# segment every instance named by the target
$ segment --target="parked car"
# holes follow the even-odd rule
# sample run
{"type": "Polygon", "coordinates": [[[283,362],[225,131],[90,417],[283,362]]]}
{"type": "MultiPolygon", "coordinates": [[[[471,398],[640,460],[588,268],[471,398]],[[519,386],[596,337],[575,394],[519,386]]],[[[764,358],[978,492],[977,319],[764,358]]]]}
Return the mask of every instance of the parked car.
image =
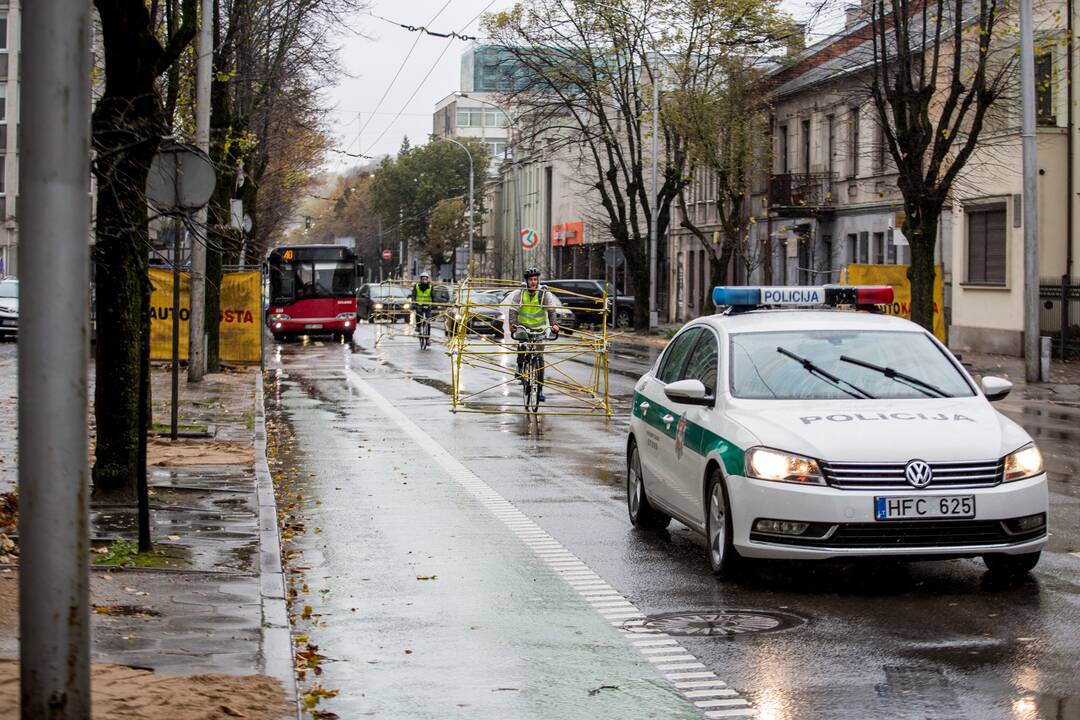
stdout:
{"type": "Polygon", "coordinates": [[[7,278],[0,281],[0,338],[14,337],[18,332],[19,306],[19,284],[16,278],[7,278]]]}
{"type": "Polygon", "coordinates": [[[408,321],[412,308],[412,303],[409,296],[409,290],[401,286],[384,283],[366,283],[360,287],[357,302],[357,321],[366,320],[373,322],[380,320],[387,320],[391,322],[396,322],[400,319],[408,321]]]}
{"type": "Polygon", "coordinates": [[[558,279],[545,281],[546,286],[562,300],[563,304],[572,309],[577,317],[579,324],[597,324],[601,316],[602,298],[606,295],[609,299],[614,298],[614,306],[612,310],[616,327],[628,327],[633,323],[634,296],[617,295],[612,284],[601,280],[583,279],[558,279]]]}
{"type": "Polygon", "coordinates": [[[489,335],[501,340],[505,334],[505,326],[506,314],[501,295],[494,292],[473,292],[470,296],[470,303],[468,313],[468,318],[464,317],[465,311],[460,307],[456,307],[450,310],[445,314],[444,329],[447,336],[453,335],[460,322],[467,322],[467,332],[489,335]]]}

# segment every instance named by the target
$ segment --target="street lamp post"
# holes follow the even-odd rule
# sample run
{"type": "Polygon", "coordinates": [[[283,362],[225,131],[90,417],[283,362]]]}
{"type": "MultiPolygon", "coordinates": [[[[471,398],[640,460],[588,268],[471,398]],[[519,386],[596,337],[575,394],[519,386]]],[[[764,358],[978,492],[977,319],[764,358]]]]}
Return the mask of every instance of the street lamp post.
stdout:
{"type": "MultiPolygon", "coordinates": [[[[469,164],[468,203],[468,260],[467,277],[472,275],[474,270],[473,263],[474,225],[474,166],[472,154],[464,144],[448,136],[439,136],[434,139],[448,141],[460,147],[465,151],[468,158],[469,164]]],[[[456,257],[456,246],[454,251],[456,257]]],[[[454,281],[458,280],[455,276],[454,281]]]]}
{"type": "MultiPolygon", "coordinates": [[[[523,213],[522,206],[522,198],[520,176],[520,166],[516,152],[513,163],[515,198],[515,211],[514,258],[518,257],[520,246],[523,213]]],[[[512,132],[515,128],[513,121],[507,112],[500,106],[490,101],[475,97],[463,92],[456,92],[455,97],[468,99],[492,107],[501,112],[506,121],[508,130],[512,132]]],[[[515,271],[524,269],[515,267],[515,271]]]]}

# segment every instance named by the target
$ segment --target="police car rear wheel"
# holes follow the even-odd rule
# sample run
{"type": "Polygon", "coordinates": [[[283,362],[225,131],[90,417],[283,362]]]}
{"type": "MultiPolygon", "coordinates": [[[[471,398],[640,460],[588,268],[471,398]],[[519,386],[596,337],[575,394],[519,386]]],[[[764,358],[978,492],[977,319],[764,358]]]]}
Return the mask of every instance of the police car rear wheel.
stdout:
{"type": "Polygon", "coordinates": [[[733,532],[727,493],[720,470],[714,467],[709,479],[708,505],[706,519],[706,530],[709,560],[712,571],[717,577],[728,578],[734,576],[741,568],[744,561],[733,546],[733,532]]]}
{"type": "Polygon", "coordinates": [[[633,526],[641,529],[652,530],[664,529],[669,525],[671,517],[653,508],[648,499],[642,474],[637,446],[634,442],[631,447],[628,465],[627,480],[627,498],[629,517],[633,526]]]}
{"type": "Polygon", "coordinates": [[[987,554],[982,557],[990,573],[1003,576],[1021,576],[1026,574],[1036,566],[1041,556],[1041,551],[1016,555],[998,554],[987,554]]]}

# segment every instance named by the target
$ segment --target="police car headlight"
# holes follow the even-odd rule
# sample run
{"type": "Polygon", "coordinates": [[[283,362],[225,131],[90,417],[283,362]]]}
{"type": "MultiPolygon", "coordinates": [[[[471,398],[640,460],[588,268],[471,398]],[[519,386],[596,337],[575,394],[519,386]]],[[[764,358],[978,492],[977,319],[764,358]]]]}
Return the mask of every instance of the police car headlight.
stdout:
{"type": "Polygon", "coordinates": [[[817,462],[813,459],[760,447],[751,449],[746,455],[745,472],[748,477],[774,481],[813,484],[824,484],[824,480],[817,462]]]}
{"type": "Polygon", "coordinates": [[[403,304],[402,307],[404,310],[408,310],[411,308],[411,304],[407,302],[403,304]]]}
{"type": "Polygon", "coordinates": [[[1004,457],[1004,482],[1020,480],[1035,476],[1044,472],[1044,462],[1040,451],[1034,444],[1030,444],[1004,457]]]}
{"type": "Polygon", "coordinates": [[[379,302],[375,302],[373,307],[375,308],[373,309],[379,310],[383,309],[383,303],[379,302]]]}

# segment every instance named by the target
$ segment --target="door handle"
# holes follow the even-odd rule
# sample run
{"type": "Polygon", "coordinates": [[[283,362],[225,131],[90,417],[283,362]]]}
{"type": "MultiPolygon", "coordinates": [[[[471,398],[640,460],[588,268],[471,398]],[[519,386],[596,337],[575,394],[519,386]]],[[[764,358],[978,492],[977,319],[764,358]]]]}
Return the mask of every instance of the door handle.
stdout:
{"type": "Polygon", "coordinates": [[[639,409],[643,417],[647,414],[647,412],[651,406],[649,402],[645,401],[639,403],[639,409]]]}
{"type": "Polygon", "coordinates": [[[675,420],[674,415],[668,414],[660,418],[665,424],[669,429],[671,424],[675,420]]]}

